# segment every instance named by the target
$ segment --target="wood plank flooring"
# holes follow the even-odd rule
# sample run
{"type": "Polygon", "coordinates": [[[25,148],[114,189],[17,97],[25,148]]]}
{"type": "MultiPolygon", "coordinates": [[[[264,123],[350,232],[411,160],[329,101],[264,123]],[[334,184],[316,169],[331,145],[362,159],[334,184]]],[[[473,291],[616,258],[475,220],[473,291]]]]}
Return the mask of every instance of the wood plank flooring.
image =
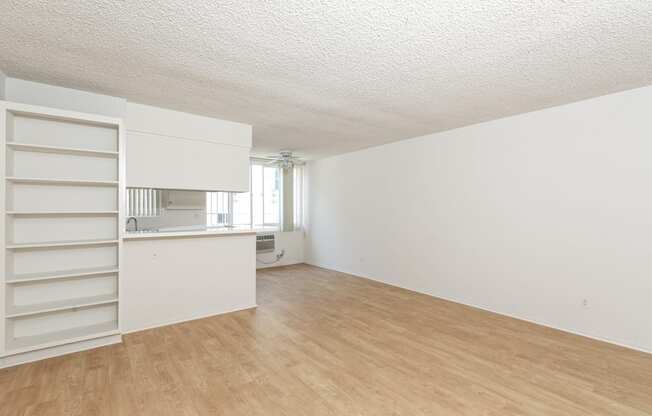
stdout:
{"type": "Polygon", "coordinates": [[[630,416],[652,415],[652,355],[621,348],[344,274],[304,265],[299,265],[258,272],[258,298],[259,308],[126,335],[122,344],[0,370],[0,416],[11,415],[154,415],[158,416],[205,415],[285,415],[444,415],[543,415],[550,416],[597,415],[630,416]]]}

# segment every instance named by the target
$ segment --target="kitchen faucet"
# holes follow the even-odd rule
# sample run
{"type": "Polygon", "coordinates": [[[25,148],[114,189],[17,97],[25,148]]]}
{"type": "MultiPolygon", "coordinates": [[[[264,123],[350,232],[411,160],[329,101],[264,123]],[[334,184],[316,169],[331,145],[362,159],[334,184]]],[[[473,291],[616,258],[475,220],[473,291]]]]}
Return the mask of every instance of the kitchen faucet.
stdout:
{"type": "Polygon", "coordinates": [[[134,222],[134,230],[132,231],[138,231],[138,222],[136,218],[136,217],[131,216],[133,217],[129,217],[126,222],[126,227],[128,227],[130,221],[133,220],[134,222]]]}

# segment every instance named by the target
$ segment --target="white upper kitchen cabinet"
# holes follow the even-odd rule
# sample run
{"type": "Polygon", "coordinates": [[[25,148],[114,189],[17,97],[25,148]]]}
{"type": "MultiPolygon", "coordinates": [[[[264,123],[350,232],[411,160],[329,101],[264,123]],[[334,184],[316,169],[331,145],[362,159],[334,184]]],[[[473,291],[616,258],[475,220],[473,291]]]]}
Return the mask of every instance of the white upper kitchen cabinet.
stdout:
{"type": "Polygon", "coordinates": [[[132,103],[128,103],[126,121],[127,135],[127,186],[134,187],[243,192],[249,189],[249,154],[252,143],[252,127],[248,125],[132,103]]]}

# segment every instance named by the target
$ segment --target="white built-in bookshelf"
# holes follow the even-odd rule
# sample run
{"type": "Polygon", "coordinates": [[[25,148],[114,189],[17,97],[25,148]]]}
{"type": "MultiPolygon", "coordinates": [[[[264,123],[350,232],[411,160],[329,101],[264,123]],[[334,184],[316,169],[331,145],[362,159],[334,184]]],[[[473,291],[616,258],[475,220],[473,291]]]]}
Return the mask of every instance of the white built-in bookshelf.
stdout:
{"type": "Polygon", "coordinates": [[[0,184],[0,232],[2,232],[0,262],[3,277],[0,283],[0,297],[3,301],[0,310],[0,358],[119,334],[119,287],[122,213],[124,189],[123,136],[121,121],[117,119],[0,101],[0,158],[4,161],[0,184]]]}

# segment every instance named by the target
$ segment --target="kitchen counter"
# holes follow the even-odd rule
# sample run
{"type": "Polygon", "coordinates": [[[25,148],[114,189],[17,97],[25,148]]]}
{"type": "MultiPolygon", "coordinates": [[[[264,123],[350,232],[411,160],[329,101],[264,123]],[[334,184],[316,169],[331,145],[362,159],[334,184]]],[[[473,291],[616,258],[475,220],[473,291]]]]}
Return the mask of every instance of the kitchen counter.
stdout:
{"type": "Polygon", "coordinates": [[[184,226],[180,227],[172,227],[160,228],[156,230],[132,231],[128,231],[123,234],[123,240],[149,239],[172,238],[210,236],[220,236],[241,235],[256,234],[256,230],[244,228],[211,227],[201,226],[184,226]]]}

